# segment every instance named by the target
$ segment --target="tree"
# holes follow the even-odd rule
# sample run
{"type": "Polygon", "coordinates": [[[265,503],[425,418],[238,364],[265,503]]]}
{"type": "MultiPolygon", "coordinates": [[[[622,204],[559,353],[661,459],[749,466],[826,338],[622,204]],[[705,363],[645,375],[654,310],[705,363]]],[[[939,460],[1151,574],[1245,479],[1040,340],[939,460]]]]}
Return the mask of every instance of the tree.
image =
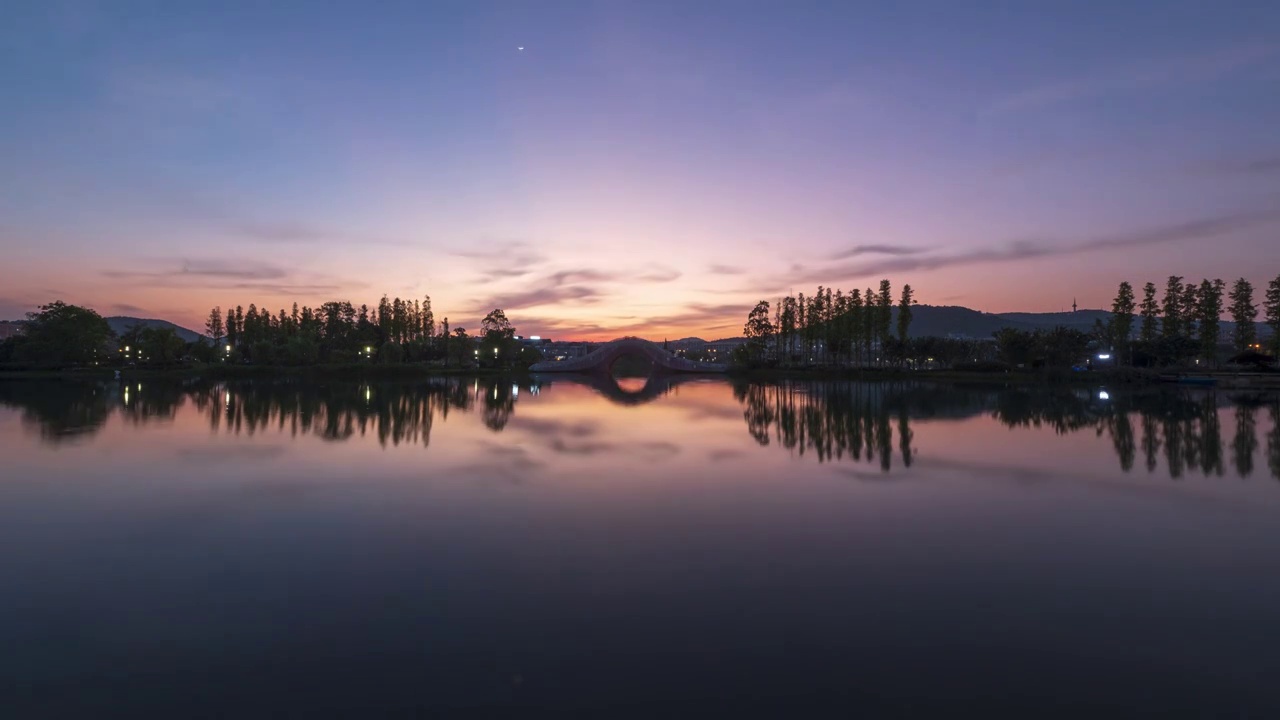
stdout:
{"type": "Polygon", "coordinates": [[[769,340],[774,335],[774,327],[770,320],[770,304],[765,300],[760,300],[750,313],[744,327],[743,332],[751,347],[752,353],[757,360],[762,356],[769,340]]]}
{"type": "Polygon", "coordinates": [[[1135,308],[1135,300],[1132,285],[1127,281],[1122,281],[1119,286],[1117,296],[1113,302],[1111,327],[1113,340],[1116,346],[1117,357],[1122,358],[1126,356],[1126,351],[1129,344],[1133,321],[1133,315],[1135,308]]]}
{"type": "Polygon", "coordinates": [[[222,315],[220,308],[215,306],[210,312],[205,325],[206,335],[212,339],[214,349],[217,350],[225,333],[222,315]]]}
{"type": "Polygon", "coordinates": [[[40,307],[39,312],[29,313],[22,334],[16,337],[16,343],[11,349],[14,359],[47,365],[88,364],[106,357],[106,344],[113,334],[107,322],[96,312],[90,309],[57,301],[40,307]]]}
{"type": "Polygon", "coordinates": [[[897,320],[897,327],[898,337],[901,342],[906,343],[910,324],[912,320],[912,311],[911,307],[915,302],[913,298],[913,290],[909,284],[904,284],[901,292],[901,296],[899,304],[899,312],[897,320]]]}
{"type": "Polygon", "coordinates": [[[1171,339],[1184,336],[1185,325],[1182,315],[1183,298],[1182,293],[1182,276],[1169,276],[1166,286],[1162,309],[1163,319],[1161,329],[1162,337],[1171,339]]]}
{"type": "Polygon", "coordinates": [[[1183,323],[1182,337],[1191,338],[1197,337],[1197,322],[1199,315],[1200,300],[1198,288],[1194,282],[1187,282],[1182,288],[1182,301],[1180,311],[1183,323]]]}
{"type": "Polygon", "coordinates": [[[485,362],[491,361],[495,362],[513,359],[515,355],[514,328],[507,318],[503,310],[495,308],[485,316],[481,323],[481,344],[480,351],[485,362]]]}
{"type": "Polygon", "coordinates": [[[1148,282],[1144,285],[1144,294],[1141,306],[1141,316],[1142,320],[1139,337],[1143,343],[1149,343],[1155,340],[1157,320],[1160,308],[1156,298],[1157,289],[1154,283],[1148,282]]]}
{"type": "Polygon", "coordinates": [[[1275,279],[1271,280],[1268,286],[1264,303],[1265,314],[1264,319],[1271,331],[1269,342],[1271,353],[1274,357],[1280,358],[1280,274],[1275,279]]]}
{"type": "MultiPolygon", "coordinates": [[[[882,348],[891,336],[892,308],[892,300],[891,285],[889,279],[883,279],[879,286],[879,292],[876,298],[876,325],[875,330],[882,348]]],[[[882,360],[885,353],[881,351],[882,360]]]]}
{"type": "Polygon", "coordinates": [[[1012,328],[1003,328],[993,334],[996,341],[998,355],[1002,361],[1016,367],[1028,364],[1032,361],[1034,346],[1034,338],[1032,333],[1012,328]]]}
{"type": "Polygon", "coordinates": [[[1201,357],[1210,364],[1215,363],[1217,355],[1217,346],[1220,330],[1220,318],[1222,311],[1222,301],[1225,284],[1219,278],[1211,282],[1206,279],[1201,282],[1198,294],[1197,320],[1199,327],[1199,334],[1201,357]]]}
{"type": "Polygon", "coordinates": [[[1234,284],[1229,294],[1231,302],[1228,310],[1232,317],[1234,323],[1233,336],[1233,343],[1237,352],[1242,353],[1249,349],[1256,339],[1256,333],[1254,324],[1259,311],[1253,301],[1253,287],[1247,279],[1241,277],[1234,284]]]}

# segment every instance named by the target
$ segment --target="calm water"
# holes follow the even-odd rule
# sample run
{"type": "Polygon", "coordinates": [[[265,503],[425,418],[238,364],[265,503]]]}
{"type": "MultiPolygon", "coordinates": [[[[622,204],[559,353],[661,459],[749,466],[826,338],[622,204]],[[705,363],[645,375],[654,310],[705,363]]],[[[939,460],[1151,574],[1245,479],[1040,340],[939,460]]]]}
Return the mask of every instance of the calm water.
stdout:
{"type": "Polygon", "coordinates": [[[560,379],[536,385],[474,380],[408,384],[0,384],[0,717],[325,715],[504,707],[665,717],[734,709],[740,714],[957,714],[963,708],[1045,715],[1165,713],[1233,717],[1276,717],[1280,697],[1280,397],[1214,392],[1032,391],[930,385],[665,383],[581,384],[560,379]]]}

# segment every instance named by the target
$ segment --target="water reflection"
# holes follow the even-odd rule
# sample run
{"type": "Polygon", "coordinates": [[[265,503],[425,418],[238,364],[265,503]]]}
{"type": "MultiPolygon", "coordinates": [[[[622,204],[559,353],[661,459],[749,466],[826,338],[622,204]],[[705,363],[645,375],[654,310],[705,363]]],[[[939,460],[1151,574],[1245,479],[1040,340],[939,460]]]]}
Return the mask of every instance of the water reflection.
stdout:
{"type": "Polygon", "coordinates": [[[743,406],[748,432],[761,445],[775,444],[801,456],[811,452],[819,461],[864,460],[878,464],[883,471],[891,471],[896,461],[909,468],[913,460],[911,421],[947,418],[957,419],[987,415],[1012,428],[1049,428],[1062,435],[1088,431],[1109,437],[1122,471],[1133,471],[1140,447],[1146,472],[1155,473],[1162,458],[1170,476],[1177,479],[1194,470],[1206,476],[1224,476],[1224,448],[1221,411],[1233,405],[1235,422],[1231,448],[1232,466],[1239,477],[1248,477],[1254,472],[1254,457],[1260,445],[1257,414],[1264,406],[1271,416],[1267,439],[1269,471],[1280,479],[1280,398],[1270,395],[1165,390],[1097,391],[1083,389],[943,387],[926,383],[876,384],[837,381],[734,385],[735,396],[743,406]]]}
{"type": "MultiPolygon", "coordinates": [[[[911,467],[917,455],[913,422],[950,422],[987,416],[1012,429],[1049,429],[1060,435],[1090,432],[1109,440],[1121,469],[1127,474],[1140,464],[1146,473],[1166,472],[1172,479],[1195,473],[1216,478],[1231,473],[1244,479],[1257,473],[1256,457],[1265,444],[1267,473],[1280,479],[1280,396],[1193,390],[1148,389],[1103,391],[1074,388],[1016,388],[908,383],[786,381],[773,383],[732,383],[732,398],[740,406],[747,433],[758,445],[774,447],[821,462],[868,462],[886,473],[911,467]],[[1230,427],[1230,448],[1223,439],[1223,417],[1230,427]]],[[[248,436],[268,432],[315,436],[333,443],[372,436],[382,447],[415,444],[428,448],[435,422],[446,422],[451,412],[477,413],[486,428],[496,433],[508,427],[522,396],[532,398],[550,391],[552,382],[493,378],[441,378],[415,383],[318,383],[293,380],[265,382],[0,382],[0,404],[20,409],[22,424],[50,445],[93,437],[116,414],[130,427],[172,422],[187,404],[216,432],[248,436]]],[[[572,379],[555,381],[585,385],[625,412],[677,392],[682,379],[660,378],[624,385],[610,379],[572,379]]]]}

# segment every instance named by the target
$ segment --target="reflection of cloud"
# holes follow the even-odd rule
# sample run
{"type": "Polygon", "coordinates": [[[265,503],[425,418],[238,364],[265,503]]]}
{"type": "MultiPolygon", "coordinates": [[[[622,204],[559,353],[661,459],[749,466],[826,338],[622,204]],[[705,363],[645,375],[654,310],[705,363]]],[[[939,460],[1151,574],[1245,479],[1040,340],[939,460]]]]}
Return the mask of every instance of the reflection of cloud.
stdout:
{"type": "MultiPolygon", "coordinates": [[[[713,450],[708,453],[708,459],[714,462],[720,462],[743,456],[747,453],[738,449],[722,449],[720,450],[713,450]]],[[[736,415],[741,416],[740,411],[736,415]]]]}
{"type": "Polygon", "coordinates": [[[259,461],[278,457],[284,454],[286,449],[284,445],[269,445],[265,446],[251,445],[229,445],[227,446],[203,446],[180,448],[176,452],[181,459],[206,463],[217,463],[241,460],[252,460],[259,461]]]}
{"type": "Polygon", "coordinates": [[[596,421],[586,420],[571,422],[559,419],[522,416],[517,415],[512,418],[508,425],[508,429],[521,430],[540,437],[549,437],[564,436],[581,438],[596,434],[599,430],[599,425],[596,421]]]}
{"type": "Polygon", "coordinates": [[[476,442],[482,449],[482,456],[488,456],[479,461],[462,465],[457,468],[457,472],[480,475],[482,479],[500,479],[519,484],[538,474],[546,467],[545,463],[532,459],[524,447],[507,445],[486,440],[481,440],[476,442]]]}
{"type": "Polygon", "coordinates": [[[1038,468],[935,458],[923,460],[917,459],[916,469],[927,471],[934,469],[946,470],[948,474],[961,473],[974,479],[1009,483],[1028,486],[1059,482],[1083,485],[1096,489],[1130,496],[1145,497],[1154,497],[1206,506],[1215,506],[1225,509],[1242,510],[1252,508],[1248,504],[1195,492],[1185,485],[1171,484],[1151,485],[1131,482],[1102,480],[1081,475],[1077,472],[1059,472],[1038,468]]]}

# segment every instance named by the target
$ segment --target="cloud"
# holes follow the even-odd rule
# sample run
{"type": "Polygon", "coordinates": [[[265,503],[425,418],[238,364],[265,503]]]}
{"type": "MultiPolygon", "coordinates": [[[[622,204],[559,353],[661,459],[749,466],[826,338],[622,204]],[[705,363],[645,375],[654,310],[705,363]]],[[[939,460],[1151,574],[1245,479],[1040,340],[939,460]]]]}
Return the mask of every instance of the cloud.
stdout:
{"type": "Polygon", "coordinates": [[[1238,70],[1257,64],[1273,56],[1280,46],[1270,43],[1246,43],[1199,54],[1119,64],[1096,74],[1067,79],[1028,89],[1000,99],[991,106],[990,113],[1005,113],[1039,109],[1093,97],[1157,87],[1206,83],[1238,70]]]}
{"type": "Polygon", "coordinates": [[[1192,169],[1215,174],[1266,175],[1280,173],[1280,155],[1264,156],[1242,161],[1232,161],[1202,164],[1192,169]]]}
{"type": "Polygon", "coordinates": [[[481,240],[476,244],[481,245],[480,249],[453,252],[454,256],[475,261],[481,282],[491,282],[502,279],[523,277],[532,273],[534,268],[547,262],[547,256],[523,241],[503,241],[481,240]]]}
{"type": "Polygon", "coordinates": [[[830,260],[842,260],[869,254],[877,254],[895,256],[905,256],[923,253],[927,249],[913,247],[889,245],[858,245],[830,256],[830,260]]]}
{"type": "Polygon", "coordinates": [[[200,279],[205,278],[255,280],[268,280],[285,278],[288,274],[283,268],[264,264],[250,263],[233,263],[217,260],[183,260],[180,267],[172,270],[151,271],[124,271],[112,270],[102,271],[104,276],[119,279],[150,279],[163,280],[177,278],[200,279]]]}
{"type": "Polygon", "coordinates": [[[1167,244],[1193,240],[1206,240],[1233,232],[1280,221],[1280,207],[1260,210],[1252,210],[1193,220],[1147,230],[1099,237],[1069,245],[1055,246],[1026,240],[1014,241],[1003,247],[985,248],[957,254],[897,257],[875,262],[799,270],[788,279],[793,283],[829,282],[833,280],[883,276],[895,273],[936,270],[948,267],[988,263],[1003,263],[1029,259],[1077,254],[1119,248],[1167,244]]]}
{"type": "Polygon", "coordinates": [[[681,277],[682,273],[676,269],[658,265],[653,265],[634,276],[634,280],[645,282],[655,282],[660,283],[673,281],[681,277]]]}
{"type": "Polygon", "coordinates": [[[127,314],[138,315],[143,315],[147,313],[147,310],[138,306],[125,303],[116,303],[110,306],[114,311],[127,314]]]}
{"type": "Polygon", "coordinates": [[[707,269],[708,273],[719,275],[738,275],[745,274],[746,270],[742,267],[720,264],[710,264],[707,269]]]}
{"type": "Polygon", "coordinates": [[[567,270],[553,273],[546,277],[547,281],[555,285],[561,285],[566,283],[589,282],[608,282],[618,280],[622,278],[620,274],[587,269],[567,270]]]}
{"type": "Polygon", "coordinates": [[[332,296],[353,290],[367,288],[369,283],[357,282],[338,282],[331,278],[319,275],[297,278],[281,267],[262,263],[246,262],[231,262],[213,259],[182,260],[177,268],[150,271],[108,270],[101,272],[106,277],[161,288],[201,288],[246,291],[264,294],[307,297],[320,296],[332,296]]]}
{"type": "Polygon", "coordinates": [[[597,288],[579,285],[563,286],[552,284],[520,291],[491,296],[488,300],[474,307],[476,312],[488,312],[484,309],[500,308],[508,311],[548,305],[554,305],[567,302],[584,303],[596,303],[603,296],[597,288]]]}

